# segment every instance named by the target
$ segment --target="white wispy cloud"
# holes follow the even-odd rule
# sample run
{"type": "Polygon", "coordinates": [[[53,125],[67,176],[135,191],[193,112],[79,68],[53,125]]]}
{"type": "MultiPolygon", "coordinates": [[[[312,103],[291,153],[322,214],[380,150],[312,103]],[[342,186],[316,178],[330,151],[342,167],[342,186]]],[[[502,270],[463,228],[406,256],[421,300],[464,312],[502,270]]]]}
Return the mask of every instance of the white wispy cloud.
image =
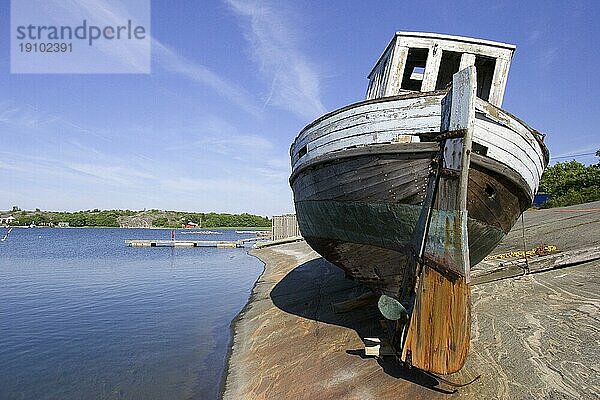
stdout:
{"type": "Polygon", "coordinates": [[[119,165],[109,165],[93,163],[67,163],[66,166],[73,171],[110,183],[121,185],[130,185],[134,184],[141,185],[147,185],[149,180],[153,179],[154,176],[141,170],[135,169],[129,166],[119,165]]]}
{"type": "MultiPolygon", "coordinates": [[[[219,75],[206,66],[185,57],[179,52],[156,38],[150,37],[151,49],[154,65],[164,70],[178,75],[196,84],[202,85],[211,89],[219,96],[223,97],[242,110],[256,117],[261,116],[261,110],[256,101],[241,87],[219,75]]],[[[76,1],[50,0],[45,6],[50,17],[60,21],[62,16],[67,15],[72,19],[82,15],[94,15],[94,20],[110,26],[118,26],[135,14],[126,8],[125,4],[102,0],[82,0],[76,1]]],[[[112,41],[108,42],[99,40],[93,45],[98,48],[108,57],[116,63],[122,63],[141,73],[147,72],[146,56],[150,50],[144,42],[126,42],[112,41]]]]}
{"type": "Polygon", "coordinates": [[[304,118],[313,118],[323,113],[325,109],[320,98],[320,77],[316,66],[299,50],[297,40],[298,35],[293,31],[292,22],[286,18],[280,10],[280,5],[276,6],[265,1],[254,1],[224,0],[234,12],[243,19],[246,32],[246,37],[251,46],[252,52],[261,72],[269,82],[270,89],[264,104],[270,104],[290,111],[304,118]]]}
{"type": "Polygon", "coordinates": [[[0,124],[30,128],[39,128],[52,123],[56,122],[60,119],[55,115],[43,112],[36,108],[28,104],[24,104],[18,105],[11,101],[5,101],[0,103],[0,124]]]}
{"type": "MultiPolygon", "coordinates": [[[[31,10],[32,12],[43,11],[43,16],[52,20],[57,25],[66,22],[79,22],[83,19],[92,17],[99,26],[120,26],[129,19],[136,23],[137,14],[146,10],[139,6],[133,13],[126,7],[127,3],[102,0],[80,0],[76,1],[54,0],[46,0],[42,2],[32,3],[32,7],[38,7],[42,10],[31,10]]],[[[137,41],[121,41],[117,40],[109,41],[98,40],[94,43],[94,47],[102,52],[106,59],[101,61],[106,65],[113,64],[115,67],[120,64],[128,67],[124,69],[131,72],[148,73],[150,68],[150,39],[137,41]]],[[[149,22],[150,15],[148,10],[147,17],[149,22]]]]}
{"type": "Polygon", "coordinates": [[[189,60],[171,48],[157,40],[153,38],[152,49],[156,63],[166,70],[175,73],[196,83],[204,85],[212,89],[217,93],[250,114],[256,116],[260,116],[260,110],[256,104],[250,97],[246,91],[233,83],[226,80],[202,64],[196,63],[189,60]]]}

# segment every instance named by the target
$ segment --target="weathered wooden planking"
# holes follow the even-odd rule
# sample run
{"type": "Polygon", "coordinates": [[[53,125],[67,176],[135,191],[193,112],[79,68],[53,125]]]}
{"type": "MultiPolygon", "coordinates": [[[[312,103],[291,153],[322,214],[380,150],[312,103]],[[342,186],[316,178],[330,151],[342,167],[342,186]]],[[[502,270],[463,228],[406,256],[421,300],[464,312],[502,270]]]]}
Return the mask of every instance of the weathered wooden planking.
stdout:
{"type": "Polygon", "coordinates": [[[316,123],[310,125],[299,134],[295,141],[294,146],[298,148],[323,136],[342,127],[352,126],[362,122],[373,121],[378,119],[401,118],[407,118],[423,116],[432,115],[439,115],[439,108],[436,110],[429,107],[437,102],[438,106],[442,96],[440,93],[427,95],[423,95],[416,97],[390,98],[385,101],[372,101],[359,103],[351,107],[344,108],[342,111],[333,113],[328,117],[320,120],[316,123]]]}
{"type": "Polygon", "coordinates": [[[508,128],[483,121],[478,119],[476,121],[474,139],[476,142],[488,148],[487,156],[509,166],[515,170],[526,180],[533,192],[537,190],[542,173],[545,166],[540,158],[541,152],[514,132],[508,128]]]}
{"type": "Polygon", "coordinates": [[[493,158],[505,163],[509,163],[514,161],[514,159],[520,160],[524,167],[530,172],[533,177],[536,177],[543,173],[544,166],[543,159],[543,153],[539,151],[539,146],[535,143],[528,142],[509,128],[492,123],[488,121],[477,119],[476,122],[474,139],[479,143],[488,147],[493,155],[493,158]],[[514,154],[512,159],[507,159],[507,154],[514,154]]]}
{"type": "Polygon", "coordinates": [[[510,59],[504,58],[496,58],[496,63],[493,77],[492,82],[492,86],[490,90],[489,101],[491,104],[498,105],[502,105],[505,90],[506,82],[510,66],[510,59]]]}
{"type": "Polygon", "coordinates": [[[462,54],[460,63],[459,70],[461,70],[470,66],[474,66],[476,58],[475,54],[467,53],[463,53],[465,54],[462,54]]]}
{"type": "MultiPolygon", "coordinates": [[[[346,110],[346,116],[340,119],[338,114],[334,114],[336,121],[328,123],[326,119],[321,121],[322,127],[318,136],[311,130],[306,130],[304,136],[298,138],[299,143],[304,143],[311,136],[319,146],[311,150],[312,143],[307,144],[308,154],[299,159],[297,153],[298,146],[291,147],[294,171],[313,160],[334,152],[350,151],[352,147],[368,145],[374,145],[392,142],[402,133],[419,134],[439,129],[432,121],[428,121],[420,128],[409,127],[408,120],[404,122],[396,122],[389,117],[396,115],[394,109],[388,105],[375,111],[361,112],[354,114],[346,110]],[[387,120],[381,122],[381,125],[370,123],[372,117],[376,118],[387,114],[387,120]],[[340,129],[346,123],[352,125],[351,129],[327,133],[328,128],[340,129]],[[383,132],[376,131],[383,126],[391,129],[383,132]],[[407,127],[405,131],[394,129],[395,124],[399,127],[407,127]],[[432,125],[428,128],[423,126],[428,124],[432,125]]],[[[477,117],[474,132],[474,140],[488,148],[487,156],[515,170],[529,186],[529,192],[533,193],[537,187],[539,180],[540,172],[547,163],[543,149],[535,136],[534,131],[513,117],[477,98],[478,110],[485,111],[485,118],[477,117]],[[522,160],[531,160],[526,163],[522,160]]],[[[381,106],[382,102],[376,102],[371,105],[381,106]]]]}
{"type": "MultiPolygon", "coordinates": [[[[475,76],[475,71],[472,66],[454,75],[453,82],[449,124],[446,130],[451,131],[464,129],[465,133],[464,138],[446,139],[444,146],[443,166],[448,169],[454,170],[459,173],[458,178],[450,177],[443,175],[439,178],[438,191],[433,205],[434,209],[448,211],[443,220],[448,221],[448,217],[456,224],[452,234],[456,236],[456,246],[450,246],[443,252],[425,250],[425,256],[436,259],[441,265],[456,258],[456,268],[467,268],[455,271],[468,280],[468,250],[466,232],[466,221],[468,174],[470,163],[470,157],[473,135],[473,128],[475,116],[474,100],[476,91],[475,76]],[[462,257],[458,256],[457,252],[461,253],[462,257]]],[[[446,265],[452,269],[455,265],[446,265]]],[[[443,229],[448,230],[446,225],[443,229]]]]}
{"type": "Polygon", "coordinates": [[[439,121],[439,114],[434,115],[421,116],[413,118],[403,118],[399,116],[393,116],[388,119],[381,119],[375,118],[372,120],[364,122],[358,125],[345,127],[339,130],[333,131],[309,143],[307,149],[309,153],[308,158],[322,154],[327,145],[345,142],[345,147],[349,147],[354,139],[360,138],[361,142],[363,138],[367,138],[367,142],[377,143],[382,140],[391,141],[397,139],[399,135],[415,135],[414,141],[419,141],[418,133],[427,132],[437,132],[439,121]]]}
{"type": "Polygon", "coordinates": [[[408,48],[400,45],[397,41],[394,45],[392,57],[390,61],[390,70],[387,87],[386,86],[385,96],[392,96],[400,93],[401,83],[404,71],[404,67],[408,54],[408,48]]]}
{"type": "Polygon", "coordinates": [[[444,146],[444,167],[458,172],[458,177],[440,176],[436,195],[433,206],[439,213],[437,217],[432,216],[430,225],[425,233],[426,239],[424,255],[425,263],[418,278],[418,286],[415,294],[416,298],[405,343],[402,350],[402,359],[421,369],[436,373],[446,374],[458,371],[465,362],[470,340],[470,322],[469,255],[467,227],[467,189],[471,147],[475,114],[476,79],[474,66],[454,74],[451,95],[451,106],[448,111],[447,102],[443,113],[450,111],[450,118],[442,118],[443,124],[448,123],[446,130],[466,130],[462,139],[447,139],[451,146],[444,146]]]}
{"type": "Polygon", "coordinates": [[[362,200],[405,202],[406,198],[422,192],[427,176],[430,159],[414,160],[399,160],[386,162],[373,158],[370,164],[362,166],[355,170],[347,168],[354,160],[344,161],[334,164],[326,164],[315,168],[308,174],[302,174],[294,181],[293,186],[296,200],[317,200],[344,199],[349,201],[362,200]],[[341,172],[335,175],[336,168],[341,172]]]}
{"type": "Polygon", "coordinates": [[[192,241],[170,240],[136,240],[125,240],[126,244],[131,247],[206,247],[229,248],[243,247],[244,241],[192,241]]]}
{"type": "MultiPolygon", "coordinates": [[[[296,203],[296,209],[302,235],[312,248],[328,260],[344,270],[349,276],[380,294],[385,294],[408,302],[409,294],[403,289],[410,288],[410,293],[414,292],[414,280],[409,279],[414,274],[405,272],[408,265],[407,250],[410,245],[421,206],[403,204],[389,205],[360,202],[320,201],[301,201],[296,203]]],[[[469,234],[476,238],[470,245],[470,256],[474,258],[473,265],[483,259],[497,244],[504,234],[501,230],[470,219],[468,226],[469,234]]]]}
{"type": "Polygon", "coordinates": [[[336,132],[347,129],[370,123],[387,122],[398,119],[402,120],[396,122],[402,125],[407,123],[410,124],[419,123],[416,119],[431,117],[435,117],[439,118],[440,113],[439,104],[423,104],[413,108],[404,108],[407,106],[396,103],[397,107],[379,110],[375,110],[368,107],[357,109],[356,113],[340,120],[334,121],[316,130],[312,130],[304,137],[299,141],[298,145],[301,146],[307,143],[313,143],[318,139],[336,132]]]}
{"type": "Polygon", "coordinates": [[[310,141],[317,137],[320,130],[325,129],[331,124],[368,112],[374,112],[398,109],[422,108],[435,101],[439,101],[446,93],[446,91],[436,91],[438,92],[422,93],[416,92],[399,96],[362,101],[346,106],[328,113],[309,124],[301,131],[295,141],[295,145],[299,145],[302,139],[306,138],[310,141]]]}
{"type": "Polygon", "coordinates": [[[273,241],[285,239],[291,237],[295,237],[300,236],[300,233],[297,221],[297,218],[295,214],[289,214],[287,215],[273,216],[272,220],[271,237],[273,241]]]}
{"type": "Polygon", "coordinates": [[[389,76],[391,65],[391,61],[393,52],[393,48],[390,47],[386,52],[386,54],[381,59],[369,78],[370,80],[368,91],[367,98],[376,98],[384,96],[388,83],[389,76]]]}
{"type": "Polygon", "coordinates": [[[430,47],[429,52],[426,63],[424,75],[421,90],[425,92],[435,90],[437,78],[442,56],[442,49],[439,43],[434,43],[432,47],[430,47]]]}
{"type": "MultiPolygon", "coordinates": [[[[505,164],[486,156],[482,156],[476,153],[471,153],[471,167],[472,169],[474,164],[479,170],[481,170],[493,179],[504,181],[503,185],[507,187],[514,188],[513,192],[519,199],[521,206],[521,211],[523,211],[531,206],[534,195],[529,185],[520,174],[505,164]]],[[[493,186],[493,181],[489,183],[493,186]]]]}
{"type": "Polygon", "coordinates": [[[348,158],[353,158],[368,155],[380,157],[392,154],[397,154],[402,153],[405,158],[421,158],[423,153],[436,153],[439,149],[439,144],[434,142],[415,142],[413,143],[395,143],[377,144],[340,150],[321,155],[301,163],[293,172],[290,177],[290,182],[293,182],[296,176],[303,170],[322,163],[326,163],[348,158]]]}
{"type": "Polygon", "coordinates": [[[469,172],[469,181],[467,197],[468,208],[468,213],[469,217],[483,222],[489,225],[497,227],[508,233],[521,213],[532,202],[524,188],[518,186],[500,174],[494,174],[489,171],[484,170],[472,163],[469,172]]]}
{"type": "Polygon", "coordinates": [[[378,294],[385,294],[399,298],[402,298],[401,288],[403,287],[402,276],[406,262],[406,255],[400,252],[373,245],[340,241],[309,237],[305,240],[314,250],[323,255],[326,259],[342,269],[354,280],[372,289],[378,294]],[[365,265],[372,266],[366,269],[365,265]]]}
{"type": "Polygon", "coordinates": [[[407,337],[403,350],[402,359],[421,369],[435,373],[446,374],[458,371],[464,364],[469,349],[470,329],[470,292],[469,285],[462,279],[451,281],[429,266],[425,265],[421,274],[416,295],[416,299],[407,337]]]}
{"type": "Polygon", "coordinates": [[[519,259],[508,261],[496,262],[484,262],[487,268],[482,270],[477,270],[477,274],[473,276],[472,284],[476,285],[523,275],[527,271],[531,273],[541,272],[600,259],[600,245],[582,249],[566,251],[539,257],[529,257],[527,261],[524,259],[519,259]]]}

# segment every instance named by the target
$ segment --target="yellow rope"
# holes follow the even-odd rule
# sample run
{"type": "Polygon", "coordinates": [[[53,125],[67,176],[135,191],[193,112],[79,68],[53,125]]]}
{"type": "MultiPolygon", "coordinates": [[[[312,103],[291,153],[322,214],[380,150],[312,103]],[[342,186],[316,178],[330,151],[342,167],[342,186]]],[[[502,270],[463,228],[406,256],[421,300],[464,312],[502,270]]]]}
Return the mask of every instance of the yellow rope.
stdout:
{"type": "Polygon", "coordinates": [[[510,258],[526,257],[527,256],[544,255],[556,251],[557,247],[553,245],[541,245],[526,251],[515,251],[493,255],[489,255],[483,259],[487,261],[490,260],[510,258]]]}

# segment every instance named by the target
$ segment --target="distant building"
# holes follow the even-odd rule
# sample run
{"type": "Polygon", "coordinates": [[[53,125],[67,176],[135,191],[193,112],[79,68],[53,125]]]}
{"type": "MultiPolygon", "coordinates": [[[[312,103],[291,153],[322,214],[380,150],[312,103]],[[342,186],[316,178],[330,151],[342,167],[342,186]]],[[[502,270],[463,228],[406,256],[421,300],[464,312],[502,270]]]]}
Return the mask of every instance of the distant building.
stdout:
{"type": "Polygon", "coordinates": [[[190,222],[186,223],[188,224],[183,225],[183,228],[187,229],[191,229],[199,227],[198,226],[198,224],[190,221],[190,222]]]}
{"type": "Polygon", "coordinates": [[[58,222],[58,225],[56,225],[60,228],[64,228],[69,227],[69,222],[58,222]]]}
{"type": "Polygon", "coordinates": [[[12,216],[2,216],[4,217],[0,217],[0,224],[11,224],[15,222],[16,220],[16,218],[12,216]]]}

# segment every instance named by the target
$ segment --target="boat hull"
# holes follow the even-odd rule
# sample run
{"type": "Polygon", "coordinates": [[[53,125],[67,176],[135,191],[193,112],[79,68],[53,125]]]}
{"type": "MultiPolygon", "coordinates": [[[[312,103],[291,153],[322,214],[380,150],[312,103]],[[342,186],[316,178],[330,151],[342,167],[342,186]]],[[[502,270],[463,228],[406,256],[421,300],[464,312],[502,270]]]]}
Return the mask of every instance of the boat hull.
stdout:
{"type": "MultiPolygon", "coordinates": [[[[414,253],[414,239],[428,184],[439,150],[439,141],[427,141],[439,132],[441,94],[433,93],[429,96],[421,95],[387,100],[396,104],[382,104],[385,99],[374,102],[364,102],[328,115],[316,121],[301,133],[292,147],[292,161],[298,152],[290,182],[292,187],[300,231],[309,245],[326,259],[344,270],[348,276],[379,292],[407,302],[414,283],[414,271],[406,266],[414,253]],[[419,140],[406,143],[380,142],[385,135],[389,138],[410,136],[419,140]]],[[[473,266],[488,255],[514,224],[521,213],[530,205],[545,162],[543,145],[530,133],[524,132],[522,123],[508,115],[483,106],[479,107],[474,136],[479,147],[475,146],[471,157],[467,193],[469,261],[473,266]],[[493,130],[519,144],[526,143],[532,147],[521,151],[534,161],[510,165],[510,157],[492,157],[502,152],[495,143],[506,138],[495,139],[493,130]]],[[[443,226],[446,213],[433,209],[430,223],[443,226]]],[[[429,242],[443,245],[445,237],[428,237],[429,242]]],[[[442,228],[437,235],[444,235],[442,228]]]]}

